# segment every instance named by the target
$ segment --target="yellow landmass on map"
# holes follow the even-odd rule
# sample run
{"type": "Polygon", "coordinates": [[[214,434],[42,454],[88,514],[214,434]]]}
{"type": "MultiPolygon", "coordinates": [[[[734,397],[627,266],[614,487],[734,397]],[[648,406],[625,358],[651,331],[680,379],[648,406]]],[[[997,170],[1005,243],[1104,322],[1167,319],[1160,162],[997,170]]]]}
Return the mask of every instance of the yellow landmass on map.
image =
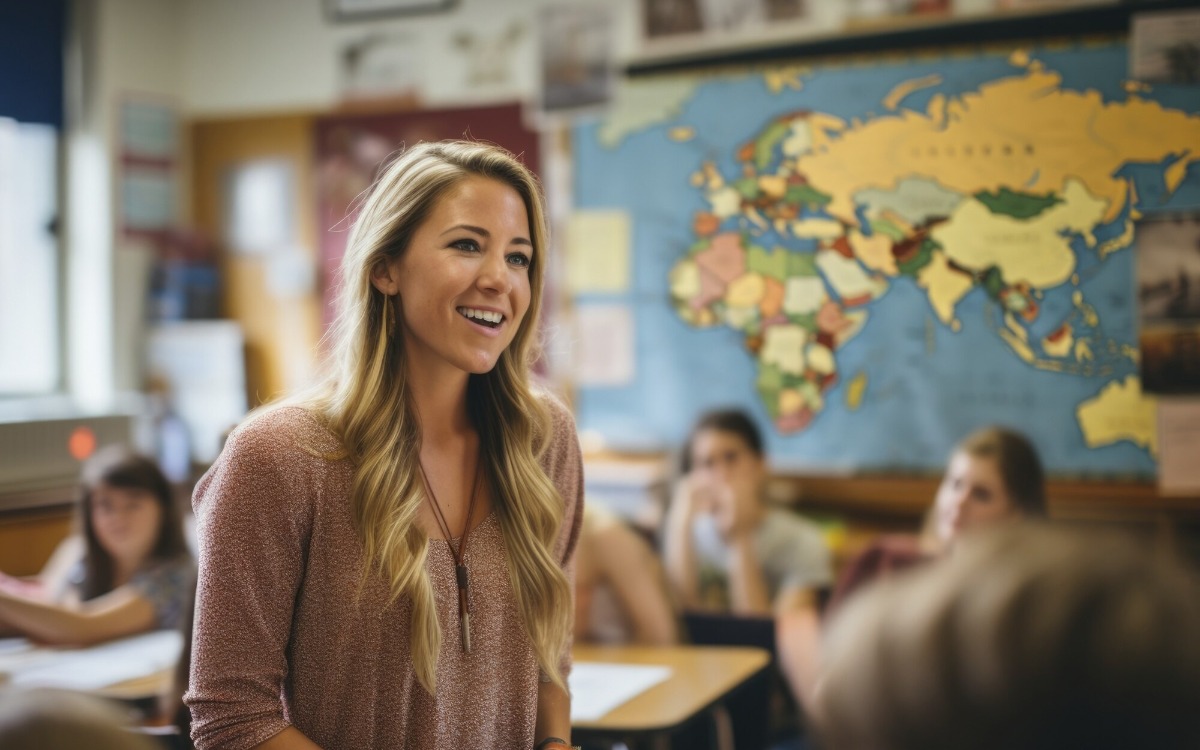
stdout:
{"type": "MultiPolygon", "coordinates": [[[[1134,237],[1134,222],[1130,219],[1126,219],[1123,223],[1123,230],[1121,234],[1099,244],[1096,251],[1099,257],[1103,259],[1110,254],[1130,246],[1134,237]]],[[[1078,284],[1077,279],[1072,282],[1078,284]]]]}
{"type": "Polygon", "coordinates": [[[667,135],[670,140],[677,142],[687,142],[693,140],[696,134],[695,128],[690,126],[678,126],[668,130],[667,135]]]}
{"type": "Polygon", "coordinates": [[[856,299],[865,297],[873,300],[887,292],[888,282],[882,278],[868,275],[861,265],[853,259],[849,258],[834,250],[820,250],[816,256],[816,263],[837,295],[843,299],[856,299]]]}
{"type": "Polygon", "coordinates": [[[868,377],[866,373],[862,372],[854,376],[847,385],[846,396],[846,405],[852,411],[856,411],[862,404],[864,400],[868,383],[868,377]]]}
{"type": "Polygon", "coordinates": [[[806,119],[810,133],[811,149],[815,152],[821,152],[829,148],[832,143],[841,136],[848,126],[844,120],[835,116],[822,113],[810,113],[806,119]]]}
{"type": "Polygon", "coordinates": [[[974,286],[974,281],[968,276],[951,269],[945,255],[939,251],[935,251],[930,262],[918,272],[917,282],[920,287],[926,290],[930,302],[939,320],[957,332],[962,327],[955,315],[955,306],[974,286]]]}
{"type": "Polygon", "coordinates": [[[765,292],[765,280],[759,273],[747,273],[732,281],[726,289],[725,300],[727,305],[734,307],[743,307],[758,308],[765,292]]]}
{"type": "Polygon", "coordinates": [[[1077,362],[1082,363],[1091,362],[1094,358],[1090,343],[1085,339],[1080,339],[1075,342],[1074,355],[1077,362]]]}
{"type": "Polygon", "coordinates": [[[888,236],[878,233],[867,236],[855,229],[848,232],[847,237],[853,252],[866,268],[884,273],[889,276],[895,276],[899,273],[892,249],[892,241],[888,236]]]}
{"type": "Polygon", "coordinates": [[[806,358],[808,367],[814,371],[823,375],[830,374],[836,370],[836,365],[832,351],[827,347],[819,343],[809,344],[806,358]]]}
{"type": "Polygon", "coordinates": [[[1087,326],[1094,327],[1099,326],[1099,316],[1094,307],[1085,301],[1082,291],[1077,289],[1073,292],[1072,297],[1073,303],[1082,316],[1087,326]]]}
{"type": "Polygon", "coordinates": [[[1028,331],[1019,324],[1011,313],[1006,313],[1004,316],[1005,323],[1009,330],[1023,342],[1028,343],[1028,331]]]}
{"type": "Polygon", "coordinates": [[[842,224],[836,220],[819,218],[809,218],[792,222],[791,227],[792,234],[797,238],[834,239],[840,237],[844,230],[842,224]]]}
{"type": "Polygon", "coordinates": [[[701,280],[700,269],[693,260],[687,259],[676,264],[669,273],[669,280],[671,296],[678,300],[690,300],[699,295],[701,291],[701,280]]]}
{"type": "Polygon", "coordinates": [[[1024,339],[1007,328],[1001,328],[998,332],[1001,337],[1017,355],[1021,360],[1031,365],[1037,363],[1036,355],[1024,339]]]}
{"type": "Polygon", "coordinates": [[[783,308],[786,313],[794,315],[801,315],[815,313],[821,306],[827,298],[824,284],[820,278],[815,276],[794,276],[786,280],[783,308]]]}
{"type": "Polygon", "coordinates": [[[797,325],[775,325],[766,328],[763,338],[763,345],[760,351],[760,359],[765,364],[774,364],[785,374],[802,375],[804,371],[804,345],[808,338],[807,330],[797,325]]]}
{"type": "Polygon", "coordinates": [[[769,91],[774,94],[779,94],[785,89],[799,92],[803,87],[803,78],[812,71],[808,66],[785,66],[783,67],[767,69],[764,73],[764,81],[769,91]]]}
{"type": "Polygon", "coordinates": [[[882,100],[885,108],[890,111],[895,111],[902,100],[911,94],[919,90],[939,85],[943,82],[943,76],[934,74],[925,77],[909,80],[901,83],[894,87],[882,100]]]}
{"type": "Polygon", "coordinates": [[[758,320],[760,315],[760,305],[765,293],[766,284],[764,278],[759,273],[747,273],[732,281],[726,289],[725,300],[726,304],[725,317],[727,325],[737,330],[744,330],[751,324],[758,320]]]}
{"type": "Polygon", "coordinates": [[[1061,75],[1032,65],[1021,74],[982,85],[978,90],[952,99],[935,95],[923,113],[909,110],[849,127],[834,141],[823,145],[814,130],[814,149],[800,158],[796,167],[833,199],[826,210],[851,224],[854,219],[854,195],[868,175],[874,188],[892,190],[901,179],[915,175],[934,176],[943,187],[965,194],[1009,188],[1040,194],[1060,191],[1070,178],[1078,181],[1105,207],[1101,221],[1113,221],[1126,205],[1127,181],[1116,172],[1125,163],[1160,162],[1173,154],[1181,154],[1173,175],[1200,159],[1200,115],[1192,115],[1135,97],[1106,103],[1097,90],[1063,91],[1061,75]],[[1075,133],[1079,137],[1063,138],[1062,133],[1075,133]]]}
{"type": "Polygon", "coordinates": [[[1130,375],[1123,381],[1111,383],[1105,386],[1095,398],[1081,403],[1075,411],[1087,446],[1093,448],[1127,440],[1147,449],[1155,456],[1158,452],[1156,413],[1157,402],[1155,398],[1143,395],[1138,376],[1130,375]]]}
{"type": "Polygon", "coordinates": [[[1062,358],[1069,357],[1075,344],[1075,340],[1072,329],[1068,326],[1059,338],[1052,340],[1048,337],[1042,340],[1042,347],[1046,354],[1050,356],[1062,358]]]}
{"type": "Polygon", "coordinates": [[[779,403],[780,413],[787,414],[798,412],[804,408],[806,404],[804,396],[797,390],[793,388],[784,388],[779,393],[779,403]]]}
{"type": "Polygon", "coordinates": [[[1061,195],[1062,201],[1032,218],[1022,219],[994,213],[978,200],[964,200],[949,221],[937,227],[931,235],[944,247],[948,257],[966,267],[981,271],[992,266],[998,267],[1007,283],[1025,282],[1034,287],[1048,288],[1067,282],[1075,270],[1076,258],[1066,231],[1082,234],[1094,245],[1091,230],[1104,214],[1104,203],[1092,197],[1079,181],[1069,178],[1061,195]]]}

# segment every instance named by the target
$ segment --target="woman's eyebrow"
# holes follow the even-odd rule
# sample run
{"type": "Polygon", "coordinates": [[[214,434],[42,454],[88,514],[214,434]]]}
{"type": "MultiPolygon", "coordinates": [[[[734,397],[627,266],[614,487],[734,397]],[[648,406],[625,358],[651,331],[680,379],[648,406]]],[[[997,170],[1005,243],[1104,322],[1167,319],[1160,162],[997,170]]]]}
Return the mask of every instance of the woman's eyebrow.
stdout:
{"type": "MultiPolygon", "coordinates": [[[[440,234],[444,235],[461,230],[465,230],[487,238],[491,238],[491,233],[484,228],[472,225],[464,224],[460,224],[451,227],[440,234]]],[[[522,237],[517,237],[512,240],[511,244],[526,245],[532,247],[532,242],[528,238],[522,237]]]]}

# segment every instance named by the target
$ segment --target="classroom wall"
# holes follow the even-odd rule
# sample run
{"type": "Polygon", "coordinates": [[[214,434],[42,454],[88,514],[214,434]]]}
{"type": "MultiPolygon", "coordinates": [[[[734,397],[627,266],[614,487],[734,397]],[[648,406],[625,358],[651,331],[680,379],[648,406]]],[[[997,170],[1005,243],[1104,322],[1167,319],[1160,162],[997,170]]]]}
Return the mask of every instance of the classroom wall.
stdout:
{"type": "MultiPolygon", "coordinates": [[[[534,97],[538,85],[536,15],[543,6],[593,2],[589,0],[504,0],[461,0],[452,12],[364,22],[333,23],[326,16],[321,0],[182,0],[186,105],[193,116],[208,117],[287,110],[326,110],[340,101],[339,63],[344,45],[371,35],[405,35],[405,43],[418,47],[423,64],[419,95],[426,105],[513,100],[534,97]],[[491,42],[515,24],[524,27],[510,55],[493,58],[508,64],[512,79],[504,85],[470,86],[468,60],[454,49],[456,36],[467,35],[478,45],[491,42]]],[[[638,30],[635,0],[609,0],[617,24],[618,56],[630,54],[638,30]]]]}
{"type": "MultiPolygon", "coordinates": [[[[181,5],[174,0],[107,0],[98,3],[82,0],[72,5],[73,33],[83,38],[82,56],[68,62],[68,114],[65,186],[67,282],[66,287],[68,390],[84,408],[107,408],[119,393],[142,388],[140,345],[144,337],[144,304],[151,249],[143,242],[124,239],[118,232],[119,191],[117,161],[121,97],[133,94],[178,101],[185,62],[178,53],[182,43],[181,5]]],[[[187,204],[183,188],[187,181],[179,178],[176,190],[180,212],[187,204]]]]}

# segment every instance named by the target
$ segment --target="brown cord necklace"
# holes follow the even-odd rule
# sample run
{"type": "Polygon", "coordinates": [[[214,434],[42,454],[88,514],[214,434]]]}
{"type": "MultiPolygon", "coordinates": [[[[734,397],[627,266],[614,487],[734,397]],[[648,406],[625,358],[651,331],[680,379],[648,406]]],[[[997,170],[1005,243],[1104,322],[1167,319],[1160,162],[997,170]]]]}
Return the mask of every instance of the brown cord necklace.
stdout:
{"type": "Polygon", "coordinates": [[[465,565],[465,552],[472,519],[479,480],[479,458],[476,465],[464,528],[457,549],[451,541],[452,534],[422,464],[418,458],[418,466],[439,527],[456,565],[456,581],[458,596],[460,635],[463,651],[469,654],[471,650],[470,627],[470,584],[468,571],[465,565]]]}

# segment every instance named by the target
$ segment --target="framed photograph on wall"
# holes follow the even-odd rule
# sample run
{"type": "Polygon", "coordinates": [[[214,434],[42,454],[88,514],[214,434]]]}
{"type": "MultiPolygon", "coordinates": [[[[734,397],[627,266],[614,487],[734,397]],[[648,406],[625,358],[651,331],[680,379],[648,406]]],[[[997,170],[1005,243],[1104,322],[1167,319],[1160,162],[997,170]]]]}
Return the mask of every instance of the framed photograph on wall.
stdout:
{"type": "Polygon", "coordinates": [[[443,12],[451,9],[457,4],[457,0],[323,0],[326,13],[333,21],[356,21],[371,20],[391,16],[416,15],[443,12]]]}
{"type": "Polygon", "coordinates": [[[1155,216],[1136,223],[1135,235],[1137,247],[1136,261],[1140,362],[1143,392],[1167,395],[1200,394],[1200,214],[1155,216]]]}

